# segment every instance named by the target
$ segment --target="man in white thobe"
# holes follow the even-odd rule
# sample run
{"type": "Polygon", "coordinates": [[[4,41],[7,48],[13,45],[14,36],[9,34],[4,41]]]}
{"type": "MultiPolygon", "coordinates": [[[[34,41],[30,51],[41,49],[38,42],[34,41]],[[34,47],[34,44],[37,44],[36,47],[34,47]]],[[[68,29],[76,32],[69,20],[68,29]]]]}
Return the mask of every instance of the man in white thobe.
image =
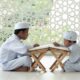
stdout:
{"type": "Polygon", "coordinates": [[[8,71],[9,70],[10,71],[14,70],[19,71],[27,71],[28,69],[29,68],[30,68],[32,64],[32,60],[29,53],[28,54],[28,50],[31,46],[26,45],[23,43],[22,43],[21,39],[24,40],[28,37],[28,35],[29,25],[27,23],[23,22],[20,22],[16,24],[14,30],[14,34],[9,37],[2,45],[0,48],[0,63],[3,70],[7,70],[8,71]]]}

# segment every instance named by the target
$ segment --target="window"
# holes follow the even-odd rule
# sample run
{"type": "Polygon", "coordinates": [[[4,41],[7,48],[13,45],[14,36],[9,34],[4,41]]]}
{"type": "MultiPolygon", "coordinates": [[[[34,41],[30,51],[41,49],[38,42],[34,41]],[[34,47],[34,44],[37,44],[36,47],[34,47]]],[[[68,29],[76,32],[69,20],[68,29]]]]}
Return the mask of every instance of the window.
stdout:
{"type": "Polygon", "coordinates": [[[80,26],[79,28],[80,24],[80,0],[3,0],[1,1],[0,2],[0,44],[1,44],[12,34],[15,22],[16,23],[22,21],[28,22],[31,25],[30,34],[27,40],[26,41],[26,42],[31,43],[38,43],[43,44],[44,42],[44,44],[56,41],[61,42],[62,42],[62,36],[65,31],[67,31],[72,30],[77,32],[78,36],[78,40],[80,40],[80,36],[79,38],[80,32],[80,26]]]}

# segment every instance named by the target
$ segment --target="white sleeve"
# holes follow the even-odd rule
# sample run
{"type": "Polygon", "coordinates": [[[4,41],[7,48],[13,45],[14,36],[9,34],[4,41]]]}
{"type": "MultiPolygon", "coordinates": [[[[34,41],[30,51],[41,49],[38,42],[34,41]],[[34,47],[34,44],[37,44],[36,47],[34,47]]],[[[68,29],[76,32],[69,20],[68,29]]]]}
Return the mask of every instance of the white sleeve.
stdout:
{"type": "Polygon", "coordinates": [[[28,50],[34,47],[32,46],[34,45],[31,45],[27,44],[26,46],[28,50]]]}
{"type": "Polygon", "coordinates": [[[71,52],[69,60],[73,63],[77,62],[80,58],[80,47],[76,46],[72,47],[70,47],[70,50],[71,52]]]}
{"type": "Polygon", "coordinates": [[[16,53],[21,54],[28,54],[28,49],[26,45],[20,42],[14,42],[10,44],[9,49],[16,53]]]}

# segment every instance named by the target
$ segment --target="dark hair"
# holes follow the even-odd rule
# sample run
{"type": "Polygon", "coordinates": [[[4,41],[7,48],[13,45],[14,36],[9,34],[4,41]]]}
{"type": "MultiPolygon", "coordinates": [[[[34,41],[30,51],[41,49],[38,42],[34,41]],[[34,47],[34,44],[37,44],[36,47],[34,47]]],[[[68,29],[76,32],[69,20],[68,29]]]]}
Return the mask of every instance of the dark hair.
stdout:
{"type": "Polygon", "coordinates": [[[73,41],[73,43],[76,43],[78,41],[73,41]]]}
{"type": "Polygon", "coordinates": [[[23,28],[25,29],[18,29],[14,31],[14,35],[15,33],[17,35],[20,31],[24,31],[29,29],[23,28]]]}
{"type": "Polygon", "coordinates": [[[71,42],[76,43],[76,41],[70,41],[69,39],[70,44],[71,42]]]}

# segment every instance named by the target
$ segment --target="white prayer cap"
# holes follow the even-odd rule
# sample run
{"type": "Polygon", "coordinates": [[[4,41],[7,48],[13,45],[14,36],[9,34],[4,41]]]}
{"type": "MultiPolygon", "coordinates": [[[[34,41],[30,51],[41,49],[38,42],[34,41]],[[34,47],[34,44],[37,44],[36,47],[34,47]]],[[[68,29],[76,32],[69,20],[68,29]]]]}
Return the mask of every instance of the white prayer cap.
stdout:
{"type": "Polygon", "coordinates": [[[76,41],[77,37],[77,33],[73,31],[67,31],[69,32],[65,32],[64,35],[64,39],[72,41],[76,41]]]}
{"type": "Polygon", "coordinates": [[[24,22],[19,22],[15,24],[14,30],[21,29],[28,29],[30,25],[28,23],[24,22]]]}

